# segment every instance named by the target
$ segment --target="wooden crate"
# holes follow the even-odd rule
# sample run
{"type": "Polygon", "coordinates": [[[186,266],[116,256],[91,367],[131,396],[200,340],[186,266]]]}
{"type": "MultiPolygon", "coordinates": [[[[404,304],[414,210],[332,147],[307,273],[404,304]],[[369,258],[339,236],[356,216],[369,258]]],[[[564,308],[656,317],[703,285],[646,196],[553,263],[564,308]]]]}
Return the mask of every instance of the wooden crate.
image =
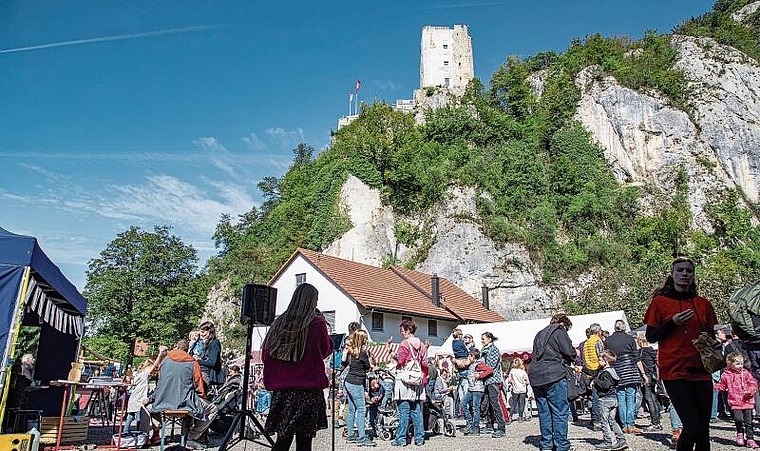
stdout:
{"type": "MultiPolygon", "coordinates": [[[[89,417],[83,417],[78,420],[72,416],[64,417],[64,423],[61,438],[61,443],[74,444],[78,444],[85,443],[87,438],[89,425],[89,417]]],[[[59,417],[43,417],[40,429],[41,434],[40,439],[41,443],[55,444],[56,442],[59,421],[59,417]]]]}

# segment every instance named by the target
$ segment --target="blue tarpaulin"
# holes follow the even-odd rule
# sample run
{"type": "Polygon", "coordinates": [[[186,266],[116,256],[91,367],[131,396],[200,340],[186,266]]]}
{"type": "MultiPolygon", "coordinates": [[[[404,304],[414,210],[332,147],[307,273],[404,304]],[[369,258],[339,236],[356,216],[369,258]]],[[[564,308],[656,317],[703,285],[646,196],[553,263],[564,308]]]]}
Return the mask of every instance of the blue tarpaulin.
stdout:
{"type": "MultiPolygon", "coordinates": [[[[14,317],[19,301],[24,304],[25,317],[24,324],[29,324],[30,319],[41,327],[40,340],[34,377],[44,384],[51,380],[66,378],[71,362],[77,359],[78,342],[83,332],[83,318],[86,313],[87,301],[42,250],[34,237],[18,235],[0,228],[0,356],[4,356],[12,331],[14,317]],[[25,295],[22,300],[20,291],[24,285],[24,274],[28,267],[30,272],[25,295]]],[[[56,411],[56,405],[60,405],[60,395],[51,390],[35,400],[29,400],[31,404],[47,413],[56,411]]],[[[3,375],[7,369],[8,361],[2,361],[3,375]]]]}

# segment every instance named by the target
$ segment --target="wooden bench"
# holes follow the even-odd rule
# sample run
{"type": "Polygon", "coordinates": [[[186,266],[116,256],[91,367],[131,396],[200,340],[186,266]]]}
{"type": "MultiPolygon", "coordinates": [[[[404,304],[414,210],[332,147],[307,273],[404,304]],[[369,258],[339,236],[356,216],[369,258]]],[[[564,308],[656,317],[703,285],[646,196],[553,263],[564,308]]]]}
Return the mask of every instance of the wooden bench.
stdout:
{"type": "Polygon", "coordinates": [[[171,424],[171,432],[170,437],[174,435],[174,428],[178,423],[180,426],[180,445],[184,448],[187,441],[187,436],[191,419],[190,412],[183,410],[166,410],[160,412],[161,426],[161,434],[160,451],[164,451],[166,434],[165,430],[167,424],[171,424]]]}

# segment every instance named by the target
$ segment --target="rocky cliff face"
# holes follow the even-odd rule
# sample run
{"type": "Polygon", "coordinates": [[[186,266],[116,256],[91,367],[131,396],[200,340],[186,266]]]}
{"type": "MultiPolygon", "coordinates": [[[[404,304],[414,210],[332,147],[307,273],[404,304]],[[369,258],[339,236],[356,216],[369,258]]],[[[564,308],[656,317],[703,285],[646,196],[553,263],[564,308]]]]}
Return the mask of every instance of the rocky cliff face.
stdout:
{"type": "MultiPolygon", "coordinates": [[[[760,71],[758,63],[735,49],[723,46],[710,39],[674,36],[672,43],[678,51],[677,67],[685,73],[693,91],[693,111],[688,113],[672,107],[655,93],[642,93],[623,87],[612,77],[600,77],[594,67],[584,69],[575,80],[583,93],[575,116],[600,145],[618,181],[645,187],[644,207],[657,204],[661,194],[669,195],[675,187],[675,176],[681,169],[689,175],[689,203],[695,227],[711,229],[703,208],[728,188],[737,188],[748,202],[757,203],[760,199],[760,71]]],[[[450,280],[479,300],[482,286],[490,288],[490,307],[510,320],[542,317],[557,309],[562,297],[575,295],[594,283],[596,275],[590,272],[566,283],[558,293],[542,287],[539,271],[520,244],[497,246],[479,230],[475,205],[477,195],[473,189],[456,187],[449,188],[447,201],[423,218],[398,217],[389,206],[382,205],[379,191],[371,189],[354,177],[349,177],[342,189],[340,201],[354,224],[352,229],[325,249],[326,254],[378,266],[395,261],[401,263],[420,260],[415,269],[428,273],[436,273],[450,280]],[[398,242],[396,231],[399,224],[411,225],[424,233],[425,239],[406,245],[398,242]]],[[[426,107],[439,107],[452,101],[444,91],[429,94],[422,91],[416,93],[418,123],[426,107]]],[[[211,292],[206,317],[217,318],[230,314],[224,307],[230,300],[222,286],[211,292]]],[[[537,97],[543,93],[546,71],[531,75],[529,82],[537,97]]],[[[733,18],[739,22],[760,8],[760,2],[754,2],[735,14],[733,18]]]]}
{"type": "Polygon", "coordinates": [[[675,36],[672,42],[679,54],[677,65],[686,75],[693,90],[695,111],[692,118],[686,113],[668,106],[664,100],[623,87],[610,77],[597,78],[594,68],[587,68],[578,75],[577,83],[584,90],[576,117],[600,144],[619,182],[640,184],[655,189],[649,191],[655,198],[658,192],[668,192],[674,189],[674,177],[679,169],[685,170],[689,177],[689,202],[696,226],[709,231],[710,226],[704,213],[704,205],[726,188],[737,188],[752,202],[758,201],[758,169],[760,165],[760,154],[751,151],[760,145],[760,128],[757,123],[760,113],[760,69],[755,62],[736,50],[719,45],[710,39],[675,36]]]}
{"type": "Polygon", "coordinates": [[[469,218],[477,218],[475,206],[476,195],[473,189],[450,188],[448,192],[448,199],[425,219],[403,218],[395,214],[390,207],[381,204],[379,191],[369,188],[356,178],[350,175],[341,192],[341,202],[355,226],[323,251],[329,255],[378,266],[393,260],[407,262],[423,244],[418,243],[410,248],[398,242],[394,232],[396,225],[401,221],[425,229],[432,241],[425,258],[415,269],[431,274],[436,273],[448,279],[475,297],[481,299],[481,286],[491,287],[490,298],[491,308],[506,317],[515,319],[545,315],[555,304],[553,295],[540,288],[538,276],[531,270],[533,266],[526,251],[516,244],[499,248],[482,233],[478,225],[469,218]]]}
{"type": "MultiPolygon", "coordinates": [[[[744,54],[710,39],[675,36],[672,41],[679,54],[677,67],[685,72],[694,93],[694,110],[691,115],[672,107],[655,93],[642,93],[623,87],[612,77],[599,77],[594,67],[582,70],[576,81],[583,91],[576,117],[600,145],[618,181],[647,187],[643,205],[656,205],[659,195],[673,192],[678,171],[685,170],[689,177],[689,203],[695,227],[711,229],[703,208],[726,188],[738,188],[749,202],[757,202],[759,197],[760,145],[760,67],[744,54]]],[[[468,188],[450,188],[447,200],[425,219],[398,218],[389,207],[381,205],[379,194],[351,176],[342,189],[341,202],[350,214],[355,228],[325,249],[328,254],[376,265],[396,259],[404,263],[420,248],[420,242],[408,248],[397,242],[393,230],[401,220],[430,232],[432,240],[425,257],[416,267],[420,271],[442,275],[480,300],[483,285],[491,288],[491,308],[510,320],[544,316],[557,308],[562,295],[574,295],[594,282],[594,274],[590,273],[567,283],[561,293],[549,291],[541,286],[540,274],[524,249],[517,245],[497,246],[482,233],[476,222],[475,191],[468,188]]],[[[542,76],[538,74],[529,81],[538,96],[542,90],[542,76]]]]}

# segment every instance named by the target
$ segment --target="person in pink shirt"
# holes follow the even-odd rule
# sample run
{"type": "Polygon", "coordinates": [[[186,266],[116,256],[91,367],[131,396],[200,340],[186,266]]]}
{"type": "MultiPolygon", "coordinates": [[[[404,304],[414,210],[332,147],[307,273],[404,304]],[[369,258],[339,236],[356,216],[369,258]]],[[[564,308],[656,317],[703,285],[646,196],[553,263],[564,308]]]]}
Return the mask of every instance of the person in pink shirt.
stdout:
{"type": "Polygon", "coordinates": [[[391,442],[391,446],[406,446],[406,433],[410,417],[413,425],[415,445],[421,446],[425,440],[425,432],[423,422],[423,406],[426,396],[424,388],[427,384],[428,375],[427,358],[427,347],[414,334],[417,328],[416,324],[410,319],[403,319],[399,327],[400,333],[403,339],[399,346],[396,358],[397,364],[397,369],[403,369],[406,364],[413,359],[418,361],[422,370],[422,380],[420,385],[413,386],[405,384],[397,377],[394,388],[394,399],[397,403],[398,407],[399,424],[396,430],[396,438],[391,442]]]}
{"type": "Polygon", "coordinates": [[[722,374],[719,382],[714,384],[717,391],[727,391],[728,403],[734,415],[736,431],[736,445],[741,446],[745,445],[750,448],[760,448],[753,436],[752,416],[755,404],[754,399],[758,386],[754,377],[744,366],[744,357],[741,352],[735,351],[726,356],[727,368],[722,374]]]}
{"type": "Polygon", "coordinates": [[[272,392],[272,400],[265,427],[268,433],[277,433],[277,439],[273,451],[284,451],[289,450],[295,436],[297,451],[311,451],[312,442],[318,430],[327,428],[326,402],[322,391],[328,387],[328,379],[325,373],[324,361],[333,351],[332,342],[328,334],[327,321],[317,308],[318,292],[314,286],[304,283],[297,287],[285,312],[275,319],[265,338],[262,350],[264,388],[272,392]]]}

